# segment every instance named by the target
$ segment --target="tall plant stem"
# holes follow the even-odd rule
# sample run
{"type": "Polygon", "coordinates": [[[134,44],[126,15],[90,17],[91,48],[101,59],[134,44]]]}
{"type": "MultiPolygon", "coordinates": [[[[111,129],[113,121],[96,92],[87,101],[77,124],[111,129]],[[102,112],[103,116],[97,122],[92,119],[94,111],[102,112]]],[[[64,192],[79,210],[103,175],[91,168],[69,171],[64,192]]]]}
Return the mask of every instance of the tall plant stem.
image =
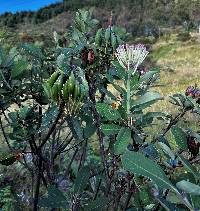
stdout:
{"type": "Polygon", "coordinates": [[[130,92],[130,75],[128,72],[127,86],[127,113],[128,121],[128,125],[129,127],[131,123],[130,120],[130,97],[131,99],[130,92]]]}
{"type": "Polygon", "coordinates": [[[131,76],[134,76],[136,72],[138,67],[138,62],[135,66],[132,72],[132,69],[130,68],[130,64],[128,63],[127,71],[128,75],[128,77],[126,82],[127,96],[126,94],[127,100],[126,98],[127,102],[126,100],[127,104],[127,112],[128,126],[131,126],[131,115],[130,117],[131,111],[130,113],[131,105],[131,83],[130,85],[131,80],[131,76]]]}

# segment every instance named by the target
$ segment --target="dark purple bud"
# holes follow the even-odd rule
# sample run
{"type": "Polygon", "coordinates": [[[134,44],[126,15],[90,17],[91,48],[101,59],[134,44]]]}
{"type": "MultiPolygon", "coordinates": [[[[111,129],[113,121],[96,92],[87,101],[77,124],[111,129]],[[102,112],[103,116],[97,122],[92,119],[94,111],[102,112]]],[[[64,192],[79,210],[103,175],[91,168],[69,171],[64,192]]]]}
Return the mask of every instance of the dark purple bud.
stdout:
{"type": "Polygon", "coordinates": [[[185,95],[188,96],[193,96],[195,91],[195,88],[193,86],[189,86],[186,90],[185,95]]]}

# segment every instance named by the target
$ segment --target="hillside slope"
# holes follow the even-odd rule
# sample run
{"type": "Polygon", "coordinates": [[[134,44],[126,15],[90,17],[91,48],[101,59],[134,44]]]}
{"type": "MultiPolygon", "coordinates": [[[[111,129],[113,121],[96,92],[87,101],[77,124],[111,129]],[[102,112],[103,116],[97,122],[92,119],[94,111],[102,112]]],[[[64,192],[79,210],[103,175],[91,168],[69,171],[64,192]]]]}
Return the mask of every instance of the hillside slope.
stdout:
{"type": "MultiPolygon", "coordinates": [[[[176,112],[176,106],[173,106],[169,101],[169,96],[179,92],[183,94],[188,86],[194,86],[195,84],[200,85],[200,59],[199,61],[200,44],[199,39],[197,34],[192,34],[192,41],[184,42],[180,42],[176,40],[176,35],[172,35],[170,39],[167,42],[161,39],[155,44],[153,46],[151,54],[153,60],[156,61],[156,64],[161,67],[160,82],[158,83],[162,86],[156,88],[156,90],[164,96],[166,100],[158,102],[154,107],[155,111],[161,110],[162,111],[172,112],[176,112]]],[[[190,116],[186,116],[186,124],[191,125],[195,128],[197,128],[200,126],[197,124],[193,124],[194,120],[194,116],[188,115],[190,116]]]]}
{"type": "Polygon", "coordinates": [[[133,36],[150,35],[158,36],[159,31],[159,27],[174,27],[178,25],[182,25],[186,28],[196,28],[200,19],[200,1],[190,1],[186,0],[178,1],[170,0],[166,1],[150,0],[101,0],[102,1],[94,0],[63,0],[63,2],[50,5],[35,12],[17,12],[16,14],[6,13],[0,16],[0,27],[8,27],[22,29],[25,31],[39,31],[47,34],[54,29],[61,31],[71,22],[72,14],[80,8],[94,8],[95,13],[100,20],[103,24],[112,10],[113,16],[113,22],[124,26],[133,36]]]}

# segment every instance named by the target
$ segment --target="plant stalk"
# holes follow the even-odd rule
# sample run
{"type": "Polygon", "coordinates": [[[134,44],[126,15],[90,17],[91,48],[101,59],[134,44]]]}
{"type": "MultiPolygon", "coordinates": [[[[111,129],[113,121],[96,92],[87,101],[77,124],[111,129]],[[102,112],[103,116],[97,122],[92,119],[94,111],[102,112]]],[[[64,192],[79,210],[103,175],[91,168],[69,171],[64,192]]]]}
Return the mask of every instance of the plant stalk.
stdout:
{"type": "Polygon", "coordinates": [[[130,97],[131,99],[130,94],[130,75],[128,72],[127,86],[127,112],[128,122],[128,126],[132,125],[131,124],[130,119],[130,97]]]}

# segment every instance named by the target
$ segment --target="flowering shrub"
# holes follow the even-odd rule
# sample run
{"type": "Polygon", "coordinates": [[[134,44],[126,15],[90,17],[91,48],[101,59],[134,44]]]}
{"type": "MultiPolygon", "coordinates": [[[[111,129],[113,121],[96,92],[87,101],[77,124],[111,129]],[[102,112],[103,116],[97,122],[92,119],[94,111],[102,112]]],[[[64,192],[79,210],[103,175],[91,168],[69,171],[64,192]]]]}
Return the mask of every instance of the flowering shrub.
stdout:
{"type": "MultiPolygon", "coordinates": [[[[187,89],[185,94],[176,94],[170,97],[172,103],[179,108],[179,113],[174,116],[165,112],[152,112],[150,108],[155,103],[164,97],[152,90],[160,71],[156,68],[145,68],[142,64],[149,52],[142,44],[134,45],[126,45],[122,37],[126,37],[126,32],[118,27],[110,26],[97,30],[96,26],[97,20],[93,19],[90,12],[81,10],[76,13],[74,25],[66,34],[68,42],[67,48],[59,45],[56,33],[54,33],[55,42],[55,49],[44,49],[28,44],[24,44],[10,50],[9,56],[1,50],[0,59],[1,83],[0,88],[1,128],[5,145],[1,150],[0,164],[6,168],[21,169],[15,174],[28,181],[15,184],[13,190],[19,205],[35,211],[40,209],[76,210],[187,210],[200,210],[199,199],[200,192],[199,179],[199,149],[200,137],[197,131],[181,128],[179,123],[187,113],[200,115],[199,96],[196,91],[198,87],[191,87],[187,89]],[[167,134],[171,134],[176,147],[174,150],[167,134]],[[155,132],[151,129],[154,124],[160,125],[155,132]]],[[[9,171],[4,173],[10,176],[9,171]]]]}

